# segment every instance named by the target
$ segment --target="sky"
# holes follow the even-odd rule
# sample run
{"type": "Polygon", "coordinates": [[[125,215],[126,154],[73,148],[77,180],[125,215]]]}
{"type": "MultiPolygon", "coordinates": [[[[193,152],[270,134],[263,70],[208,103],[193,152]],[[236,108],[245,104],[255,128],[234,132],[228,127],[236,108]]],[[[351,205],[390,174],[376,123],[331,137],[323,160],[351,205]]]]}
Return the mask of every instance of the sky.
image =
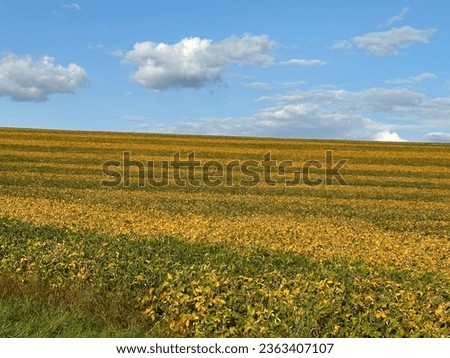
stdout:
{"type": "Polygon", "coordinates": [[[0,0],[0,127],[14,127],[164,133],[358,140],[450,142],[450,2],[446,0],[385,0],[375,1],[341,0],[274,0],[108,1],[0,0]]]}

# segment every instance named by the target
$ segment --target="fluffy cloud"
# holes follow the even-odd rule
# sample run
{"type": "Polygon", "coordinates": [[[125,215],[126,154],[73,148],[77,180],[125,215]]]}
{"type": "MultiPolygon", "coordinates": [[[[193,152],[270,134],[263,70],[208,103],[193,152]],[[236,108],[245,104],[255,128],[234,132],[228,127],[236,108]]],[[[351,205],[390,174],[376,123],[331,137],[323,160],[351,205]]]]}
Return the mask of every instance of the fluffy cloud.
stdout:
{"type": "Polygon", "coordinates": [[[325,63],[327,62],[317,59],[291,59],[287,61],[280,62],[281,65],[291,65],[310,66],[319,66],[327,64],[325,63]]]}
{"type": "MultiPolygon", "coordinates": [[[[259,97],[259,103],[267,104],[259,112],[247,117],[206,118],[196,121],[179,122],[169,126],[161,127],[157,130],[179,133],[219,134],[282,137],[381,140],[386,141],[404,141],[399,133],[403,129],[408,130],[413,129],[431,132],[437,128],[449,128],[448,119],[450,115],[450,98],[428,98],[424,94],[405,89],[371,88],[366,90],[353,92],[337,89],[321,89],[298,91],[283,95],[259,97]]],[[[447,134],[430,133],[426,139],[443,141],[448,138],[447,134]]]]}
{"type": "Polygon", "coordinates": [[[185,38],[175,44],[156,43],[148,41],[136,43],[131,51],[126,52],[123,58],[124,63],[138,66],[137,71],[132,75],[132,79],[148,89],[164,90],[170,88],[199,88],[212,83],[217,83],[221,81],[221,75],[231,64],[262,66],[266,66],[272,63],[273,59],[271,52],[277,44],[265,35],[255,36],[246,34],[242,36],[232,36],[221,41],[215,42],[209,39],[202,39],[197,37],[185,38]]]}
{"type": "Polygon", "coordinates": [[[10,97],[13,101],[26,101],[43,102],[48,100],[48,96],[55,93],[71,93],[76,88],[87,84],[87,75],[84,69],[77,65],[72,63],[66,67],[56,64],[54,57],[45,56],[34,62],[30,55],[21,57],[13,54],[6,54],[0,61],[0,96],[10,97]]]}
{"type": "Polygon", "coordinates": [[[392,132],[388,130],[383,131],[379,132],[374,136],[374,140],[376,141],[391,142],[405,142],[405,140],[400,137],[396,132],[392,132]]]}
{"type": "Polygon", "coordinates": [[[406,48],[418,43],[428,43],[432,35],[436,33],[436,28],[426,29],[417,29],[409,26],[405,26],[400,28],[394,28],[388,31],[367,33],[365,35],[353,37],[353,41],[357,47],[366,50],[368,53],[379,56],[393,55],[397,54],[399,49],[406,48]]]}

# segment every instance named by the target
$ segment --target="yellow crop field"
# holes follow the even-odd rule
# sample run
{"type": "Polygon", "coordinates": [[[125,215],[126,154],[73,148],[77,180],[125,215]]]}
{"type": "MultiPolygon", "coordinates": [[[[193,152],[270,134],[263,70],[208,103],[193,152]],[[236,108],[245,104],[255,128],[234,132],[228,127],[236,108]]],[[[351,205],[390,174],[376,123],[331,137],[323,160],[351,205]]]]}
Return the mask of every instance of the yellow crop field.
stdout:
{"type": "Polygon", "coordinates": [[[57,131],[1,128],[0,138],[0,300],[20,299],[69,310],[78,309],[102,324],[135,329],[143,336],[175,337],[450,337],[450,145],[431,143],[393,143],[139,134],[130,133],[57,131]]]}

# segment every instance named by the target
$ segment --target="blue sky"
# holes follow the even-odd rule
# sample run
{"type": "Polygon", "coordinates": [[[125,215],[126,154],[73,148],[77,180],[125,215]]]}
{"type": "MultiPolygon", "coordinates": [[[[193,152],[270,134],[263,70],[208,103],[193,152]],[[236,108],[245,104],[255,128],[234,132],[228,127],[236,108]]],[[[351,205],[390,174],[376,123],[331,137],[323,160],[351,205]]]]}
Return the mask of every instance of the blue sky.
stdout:
{"type": "Polygon", "coordinates": [[[0,126],[42,128],[283,137],[450,142],[450,72],[448,59],[450,39],[450,2],[445,0],[373,1],[292,0],[276,1],[259,0],[195,1],[19,1],[0,0],[0,126]]]}

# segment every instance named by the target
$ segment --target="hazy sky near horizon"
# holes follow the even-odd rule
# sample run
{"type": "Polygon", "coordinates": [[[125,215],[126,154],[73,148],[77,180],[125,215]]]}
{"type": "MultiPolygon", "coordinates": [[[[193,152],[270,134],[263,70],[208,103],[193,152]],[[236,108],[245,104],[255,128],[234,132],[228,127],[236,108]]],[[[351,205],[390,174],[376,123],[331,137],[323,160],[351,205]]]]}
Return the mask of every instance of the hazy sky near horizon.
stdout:
{"type": "Polygon", "coordinates": [[[0,0],[0,126],[17,127],[260,136],[277,137],[424,141],[450,142],[450,2],[446,0],[398,0],[364,1],[300,0],[133,1],[42,1],[0,0]]]}

